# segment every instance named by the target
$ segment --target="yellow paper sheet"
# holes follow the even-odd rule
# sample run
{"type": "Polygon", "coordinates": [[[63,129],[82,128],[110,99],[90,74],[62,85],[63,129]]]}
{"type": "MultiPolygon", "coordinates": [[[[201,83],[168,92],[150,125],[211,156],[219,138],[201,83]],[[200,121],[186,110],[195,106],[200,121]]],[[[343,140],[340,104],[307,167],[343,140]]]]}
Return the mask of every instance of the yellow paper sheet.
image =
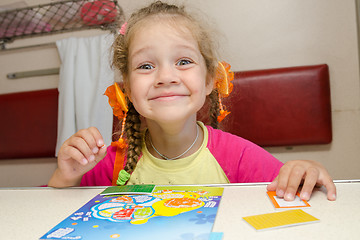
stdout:
{"type": "Polygon", "coordinates": [[[316,222],[320,220],[316,218],[300,209],[295,210],[291,210],[280,212],[271,213],[252,216],[244,217],[242,218],[257,230],[260,230],[274,228],[289,226],[302,224],[316,222]]]}

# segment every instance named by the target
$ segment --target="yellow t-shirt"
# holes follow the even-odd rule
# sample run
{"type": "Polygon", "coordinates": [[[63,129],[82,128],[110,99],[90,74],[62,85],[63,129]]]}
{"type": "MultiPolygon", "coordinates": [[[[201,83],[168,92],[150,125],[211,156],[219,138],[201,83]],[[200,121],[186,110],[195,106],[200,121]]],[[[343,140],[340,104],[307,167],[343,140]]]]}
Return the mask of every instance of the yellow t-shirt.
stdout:
{"type": "Polygon", "coordinates": [[[165,160],[154,157],[148,150],[144,140],[142,147],[142,156],[139,160],[136,167],[129,180],[128,184],[156,184],[160,185],[175,184],[209,184],[230,183],[224,172],[216,160],[207,147],[208,139],[208,132],[203,123],[198,122],[204,133],[204,139],[202,144],[198,151],[187,157],[176,160],[165,160]]]}

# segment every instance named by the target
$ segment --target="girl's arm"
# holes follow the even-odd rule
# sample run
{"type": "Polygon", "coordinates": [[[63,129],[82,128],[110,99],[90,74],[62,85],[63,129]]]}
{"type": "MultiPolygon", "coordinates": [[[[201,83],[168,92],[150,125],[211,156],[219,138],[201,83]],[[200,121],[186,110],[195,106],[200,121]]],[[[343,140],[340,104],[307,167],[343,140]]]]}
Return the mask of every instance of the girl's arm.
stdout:
{"type": "Polygon", "coordinates": [[[103,138],[97,128],[93,127],[80,130],[64,142],[59,151],[58,156],[58,166],[48,183],[48,186],[61,188],[64,187],[79,186],[82,176],[96,165],[99,161],[103,159],[106,153],[106,149],[103,138]]]}
{"type": "Polygon", "coordinates": [[[306,160],[295,160],[285,163],[284,165],[280,170],[279,174],[269,186],[268,184],[267,190],[272,191],[276,191],[278,197],[282,197],[286,200],[293,200],[298,189],[301,184],[303,184],[302,189],[300,193],[300,198],[305,200],[309,200],[313,190],[316,185],[320,186],[324,186],[327,190],[327,198],[332,201],[336,200],[336,188],[327,170],[319,163],[314,161],[306,160]]]}

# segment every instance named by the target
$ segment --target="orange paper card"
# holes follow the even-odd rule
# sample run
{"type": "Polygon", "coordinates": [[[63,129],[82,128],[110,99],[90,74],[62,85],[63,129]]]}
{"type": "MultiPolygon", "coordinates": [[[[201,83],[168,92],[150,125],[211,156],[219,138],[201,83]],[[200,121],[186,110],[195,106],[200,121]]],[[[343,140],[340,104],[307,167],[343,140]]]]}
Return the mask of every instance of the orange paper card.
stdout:
{"type": "Polygon", "coordinates": [[[302,200],[299,193],[297,193],[294,200],[292,201],[286,201],[282,198],[276,196],[276,192],[274,191],[268,191],[267,193],[271,201],[276,209],[282,209],[299,208],[310,207],[309,203],[305,200],[302,200]]]}

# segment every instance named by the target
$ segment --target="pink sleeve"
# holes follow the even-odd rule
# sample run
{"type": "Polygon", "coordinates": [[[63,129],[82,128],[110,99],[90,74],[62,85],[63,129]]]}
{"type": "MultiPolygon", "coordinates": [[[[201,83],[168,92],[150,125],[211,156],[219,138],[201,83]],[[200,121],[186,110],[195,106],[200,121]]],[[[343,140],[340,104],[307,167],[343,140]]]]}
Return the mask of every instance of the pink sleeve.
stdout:
{"type": "Polygon", "coordinates": [[[110,145],[107,149],[107,153],[105,157],[91,170],[85,174],[82,178],[80,185],[81,186],[110,186],[112,185],[112,181],[114,164],[116,153],[116,148],[111,146],[110,145]]]}
{"type": "Polygon", "coordinates": [[[278,175],[279,171],[283,164],[264,149],[249,141],[240,137],[224,132],[220,130],[216,130],[208,126],[207,126],[209,134],[208,147],[210,151],[219,163],[231,183],[263,182],[270,182],[278,175]]]}

